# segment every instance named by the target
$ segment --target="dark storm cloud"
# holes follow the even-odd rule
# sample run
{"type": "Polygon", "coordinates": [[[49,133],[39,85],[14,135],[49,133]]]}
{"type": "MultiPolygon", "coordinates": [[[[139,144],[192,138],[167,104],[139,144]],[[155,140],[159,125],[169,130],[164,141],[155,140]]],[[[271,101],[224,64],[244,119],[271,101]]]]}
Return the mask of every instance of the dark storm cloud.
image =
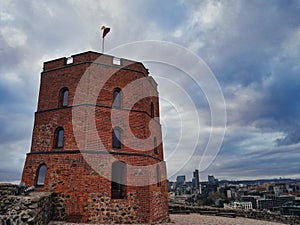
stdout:
{"type": "Polygon", "coordinates": [[[279,151],[266,151],[266,149],[256,149],[265,152],[265,154],[262,154],[257,151],[257,152],[249,154],[238,153],[228,156],[224,152],[220,154],[216,160],[216,164],[222,163],[221,167],[215,166],[214,171],[219,176],[224,178],[235,179],[235,177],[239,177],[248,178],[255,177],[259,178],[268,177],[274,177],[285,176],[288,174],[293,177],[298,176],[299,172],[299,165],[298,165],[300,154],[296,149],[282,149],[279,151]],[[292,160],[288,154],[292,154],[294,157],[292,160]],[[225,159],[226,162],[220,162],[225,159]],[[237,168],[241,168],[238,171],[237,168]]]}
{"type": "MultiPolygon", "coordinates": [[[[228,85],[240,85],[251,89],[260,95],[256,100],[255,97],[244,106],[240,105],[235,110],[240,111],[240,119],[234,118],[236,122],[246,125],[250,124],[262,130],[272,130],[275,132],[283,132],[285,136],[276,140],[277,145],[286,145],[298,143],[300,138],[297,132],[299,129],[299,112],[300,104],[298,100],[299,98],[300,79],[299,75],[298,58],[293,55],[287,55],[285,47],[287,40],[299,30],[300,22],[300,17],[299,13],[300,5],[299,1],[273,1],[271,5],[269,1],[243,1],[241,10],[238,16],[239,22],[233,25],[232,29],[240,31],[240,35],[228,40],[222,47],[225,51],[220,51],[222,62],[213,66],[216,70],[216,75],[224,88],[228,85]]],[[[230,100],[230,96],[225,93],[225,97],[230,100]]]]}
{"type": "Polygon", "coordinates": [[[295,144],[300,142],[300,132],[299,123],[298,126],[297,125],[298,130],[290,130],[294,128],[292,128],[286,131],[285,132],[285,137],[283,138],[279,138],[274,141],[276,142],[278,146],[290,145],[295,144]]]}
{"type": "Polygon", "coordinates": [[[240,12],[235,17],[239,22],[233,22],[231,29],[233,30],[228,30],[228,40],[219,47],[222,63],[216,66],[218,78],[223,82],[236,83],[246,86],[262,82],[265,77],[269,75],[274,63],[273,58],[282,55],[282,49],[281,45],[295,30],[299,26],[300,16],[296,9],[299,8],[299,1],[272,1],[272,5],[267,1],[243,1],[240,12]],[[230,36],[231,31],[237,35],[230,36]],[[285,5],[284,9],[281,5],[285,5]]]}
{"type": "Polygon", "coordinates": [[[239,124],[251,125],[263,131],[283,132],[286,137],[277,139],[276,141],[278,145],[286,145],[298,143],[300,140],[299,134],[300,118],[300,105],[299,100],[300,94],[299,90],[300,86],[300,77],[290,70],[289,64],[281,70],[276,70],[275,74],[270,75],[267,79],[269,79],[268,84],[258,85],[252,90],[259,94],[258,98],[253,97],[248,103],[247,105],[239,107],[236,110],[240,111],[239,124]]]}
{"type": "Polygon", "coordinates": [[[267,106],[263,116],[271,118],[277,121],[278,125],[277,129],[285,134],[284,138],[275,141],[280,145],[286,145],[298,143],[300,140],[299,134],[300,126],[300,104],[299,100],[300,94],[300,82],[299,71],[293,71],[292,68],[297,64],[295,60],[291,59],[288,61],[293,62],[294,60],[294,65],[288,64],[279,66],[281,67],[276,69],[276,76],[274,73],[274,80],[265,94],[266,97],[262,103],[267,106]]]}

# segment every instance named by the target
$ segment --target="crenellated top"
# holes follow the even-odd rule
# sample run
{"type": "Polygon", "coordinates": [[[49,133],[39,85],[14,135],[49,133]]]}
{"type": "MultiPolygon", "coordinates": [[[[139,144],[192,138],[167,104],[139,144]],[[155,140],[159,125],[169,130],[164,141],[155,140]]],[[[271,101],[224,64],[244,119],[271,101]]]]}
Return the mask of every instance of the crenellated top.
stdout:
{"type": "Polygon", "coordinates": [[[91,51],[86,51],[88,52],[85,52],[73,55],[70,57],[64,57],[45,62],[44,61],[43,72],[46,72],[72,66],[75,65],[86,63],[95,63],[102,64],[106,66],[125,68],[137,70],[137,69],[145,75],[143,76],[148,76],[149,72],[148,71],[141,62],[134,61],[126,59],[100,53],[91,51]],[[141,66],[137,67],[133,65],[139,64],[143,66],[141,66]]]}

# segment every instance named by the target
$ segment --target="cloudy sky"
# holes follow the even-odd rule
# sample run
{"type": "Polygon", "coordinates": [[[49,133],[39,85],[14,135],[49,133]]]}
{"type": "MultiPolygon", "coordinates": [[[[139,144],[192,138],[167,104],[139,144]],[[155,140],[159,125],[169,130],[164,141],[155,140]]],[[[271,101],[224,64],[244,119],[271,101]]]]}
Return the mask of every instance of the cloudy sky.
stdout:
{"type": "MultiPolygon", "coordinates": [[[[182,67],[197,68],[188,64],[191,58],[184,55],[175,55],[176,62],[173,66],[158,60],[144,62],[158,82],[161,99],[161,118],[164,129],[164,145],[169,177],[173,179],[179,174],[185,174],[190,180],[192,171],[196,168],[200,169],[203,181],[209,173],[220,179],[241,179],[285,177],[300,178],[300,8],[300,0],[247,0],[243,1],[193,0],[128,0],[92,1],[72,0],[34,1],[0,0],[0,128],[0,181],[16,180],[20,179],[26,153],[30,150],[34,114],[36,110],[40,75],[44,61],[71,55],[89,50],[101,51],[101,25],[111,26],[111,32],[106,36],[105,50],[112,53],[116,48],[133,43],[154,40],[162,45],[159,55],[166,59],[172,57],[163,46],[175,45],[183,51],[201,58],[218,83],[213,88],[204,80],[194,80],[182,67]],[[219,116],[212,113],[213,107],[222,108],[222,102],[217,100],[210,102],[209,89],[220,89],[225,99],[227,120],[226,127],[214,122],[224,117],[223,113],[219,116]],[[222,141],[222,145],[208,148],[210,135],[219,137],[222,141]],[[170,81],[184,92],[174,91],[170,81]],[[185,104],[187,96],[193,104],[185,104]],[[226,131],[223,139],[222,131],[226,131]]],[[[130,57],[138,61],[140,56],[136,48],[132,48],[130,57]]],[[[145,47],[143,55],[152,49],[145,47]]],[[[128,57],[125,52],[119,57],[128,57]]]]}

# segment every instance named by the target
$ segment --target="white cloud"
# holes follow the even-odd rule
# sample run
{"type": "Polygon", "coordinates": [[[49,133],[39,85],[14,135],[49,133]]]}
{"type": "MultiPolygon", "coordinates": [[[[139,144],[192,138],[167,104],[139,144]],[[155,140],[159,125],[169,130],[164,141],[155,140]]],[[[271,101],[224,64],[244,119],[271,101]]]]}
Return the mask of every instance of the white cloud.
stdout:
{"type": "Polygon", "coordinates": [[[7,72],[9,73],[4,73],[1,78],[3,79],[3,82],[7,83],[11,83],[9,84],[13,85],[22,81],[19,76],[19,74],[11,72],[7,72]]]}
{"type": "Polygon", "coordinates": [[[222,17],[223,11],[224,10],[222,4],[222,2],[218,1],[206,1],[206,4],[201,4],[199,8],[197,8],[192,15],[191,27],[192,26],[199,26],[203,28],[204,29],[210,29],[215,27],[222,17]]]}
{"type": "Polygon", "coordinates": [[[2,11],[0,11],[0,20],[1,22],[10,21],[14,20],[14,16],[6,12],[2,11]]]}
{"type": "Polygon", "coordinates": [[[296,58],[298,59],[300,55],[300,27],[299,27],[293,31],[282,44],[283,52],[283,56],[279,57],[289,57],[296,58]]]}
{"type": "Polygon", "coordinates": [[[190,5],[189,17],[185,26],[181,26],[184,31],[180,31],[186,35],[181,37],[186,40],[191,50],[201,53],[199,54],[204,57],[208,60],[220,60],[219,53],[222,48],[222,54],[224,54],[224,51],[230,51],[229,46],[224,47],[228,41],[234,38],[238,35],[237,26],[238,18],[240,14],[241,6],[240,2],[234,1],[214,1],[202,1],[200,2],[196,1],[196,3],[190,5]]]}
{"type": "Polygon", "coordinates": [[[1,28],[1,36],[3,37],[10,47],[17,47],[24,46],[26,43],[27,39],[27,35],[19,29],[12,27],[3,27],[5,28],[1,28]]]}

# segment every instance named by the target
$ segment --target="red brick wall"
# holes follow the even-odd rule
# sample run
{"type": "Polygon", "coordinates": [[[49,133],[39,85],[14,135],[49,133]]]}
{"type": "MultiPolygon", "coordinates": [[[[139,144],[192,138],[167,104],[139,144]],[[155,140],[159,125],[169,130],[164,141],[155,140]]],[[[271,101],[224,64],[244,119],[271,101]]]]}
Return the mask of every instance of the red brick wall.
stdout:
{"type": "Polygon", "coordinates": [[[31,152],[27,156],[23,172],[22,181],[31,186],[35,184],[37,177],[37,170],[42,163],[48,166],[44,187],[37,187],[42,191],[51,191],[57,194],[56,210],[55,214],[58,219],[63,219],[86,222],[103,222],[108,223],[113,221],[119,223],[129,222],[142,223],[158,221],[168,218],[166,168],[163,158],[163,148],[161,142],[161,127],[159,121],[159,106],[156,82],[148,76],[148,72],[141,63],[121,59],[122,66],[112,64],[113,57],[92,52],[87,52],[73,56],[73,64],[66,64],[66,57],[56,60],[44,63],[44,70],[41,75],[41,80],[38,107],[35,118],[32,140],[31,152]],[[127,167],[126,177],[128,186],[125,199],[111,199],[111,165],[117,159],[126,163],[127,167]],[[122,149],[112,149],[112,139],[113,125],[119,123],[123,130],[122,143],[122,149]],[[112,109],[114,88],[119,88],[124,92],[122,102],[122,109],[112,109]],[[64,128],[64,144],[62,148],[55,148],[55,131],[59,126],[64,128]],[[61,88],[69,88],[68,107],[60,107],[59,101],[61,88]],[[162,186],[154,184],[146,185],[156,180],[156,163],[161,163],[162,186]],[[158,154],[154,154],[153,136],[157,136],[158,148],[158,154]],[[155,121],[151,117],[151,102],[153,101],[155,121]],[[132,139],[131,132],[136,139],[144,141],[142,142],[132,139]],[[147,166],[154,165],[150,167],[131,167],[134,166],[147,166]],[[92,132],[94,124],[97,132],[92,132]],[[115,116],[112,123],[112,111],[115,116]],[[133,82],[138,84],[130,86],[133,82]],[[103,145],[99,145],[99,139],[103,145]],[[103,79],[108,76],[108,80],[103,79]],[[81,95],[77,95],[79,90],[81,95]]]}

